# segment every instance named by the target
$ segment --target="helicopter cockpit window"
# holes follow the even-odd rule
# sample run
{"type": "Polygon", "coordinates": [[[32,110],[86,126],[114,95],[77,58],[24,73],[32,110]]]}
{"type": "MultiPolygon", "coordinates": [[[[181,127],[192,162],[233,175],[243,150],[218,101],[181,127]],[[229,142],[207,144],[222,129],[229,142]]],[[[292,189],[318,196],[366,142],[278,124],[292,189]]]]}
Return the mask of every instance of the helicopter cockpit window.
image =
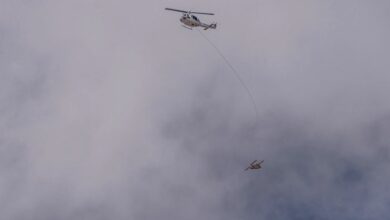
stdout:
{"type": "Polygon", "coordinates": [[[197,17],[192,15],[192,18],[197,21],[198,21],[198,18],[197,17]]]}

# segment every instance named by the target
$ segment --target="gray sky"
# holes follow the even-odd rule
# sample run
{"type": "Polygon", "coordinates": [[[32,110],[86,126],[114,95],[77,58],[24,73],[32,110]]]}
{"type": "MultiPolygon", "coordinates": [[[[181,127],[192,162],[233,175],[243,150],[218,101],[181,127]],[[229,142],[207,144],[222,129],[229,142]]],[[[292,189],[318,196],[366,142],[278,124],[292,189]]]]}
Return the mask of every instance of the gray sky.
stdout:
{"type": "Polygon", "coordinates": [[[0,212],[3,219],[67,219],[135,219],[139,220],[160,219],[276,219],[285,220],[300,219],[381,220],[389,218],[390,192],[390,98],[390,61],[390,3],[386,0],[323,1],[303,0],[293,2],[288,0],[237,1],[229,0],[198,1],[76,0],[59,1],[39,0],[0,0],[0,212]],[[218,29],[204,32],[225,55],[252,91],[259,110],[259,118],[255,117],[249,97],[229,68],[197,31],[190,31],[181,27],[179,21],[180,14],[164,11],[165,7],[212,12],[217,16],[199,16],[203,22],[218,22],[218,29]],[[242,172],[253,159],[265,159],[264,169],[258,172],[242,172]]]}

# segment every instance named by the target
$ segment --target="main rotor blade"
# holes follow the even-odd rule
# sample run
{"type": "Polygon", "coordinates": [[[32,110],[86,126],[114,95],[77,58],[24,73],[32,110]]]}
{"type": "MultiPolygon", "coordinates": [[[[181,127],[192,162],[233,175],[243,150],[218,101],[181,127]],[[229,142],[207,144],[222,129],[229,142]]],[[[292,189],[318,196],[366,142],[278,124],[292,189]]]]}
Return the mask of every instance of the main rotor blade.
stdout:
{"type": "Polygon", "coordinates": [[[177,12],[188,13],[188,11],[185,11],[171,8],[165,8],[165,10],[168,10],[177,12]]]}
{"type": "Polygon", "coordinates": [[[210,15],[214,15],[214,13],[210,13],[198,12],[194,12],[190,11],[191,14],[197,14],[210,15]]]}
{"type": "Polygon", "coordinates": [[[257,160],[255,160],[249,165],[253,165],[257,160]]]}

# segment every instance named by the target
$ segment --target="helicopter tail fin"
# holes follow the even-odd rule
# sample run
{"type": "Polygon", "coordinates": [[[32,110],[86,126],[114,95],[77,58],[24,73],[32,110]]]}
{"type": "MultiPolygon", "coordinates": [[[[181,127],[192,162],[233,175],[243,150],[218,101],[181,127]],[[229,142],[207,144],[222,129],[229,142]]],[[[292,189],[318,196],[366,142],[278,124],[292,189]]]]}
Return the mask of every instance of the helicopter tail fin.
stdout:
{"type": "Polygon", "coordinates": [[[216,29],[217,25],[216,23],[213,23],[209,25],[204,28],[204,30],[206,30],[210,28],[212,29],[216,29]]]}

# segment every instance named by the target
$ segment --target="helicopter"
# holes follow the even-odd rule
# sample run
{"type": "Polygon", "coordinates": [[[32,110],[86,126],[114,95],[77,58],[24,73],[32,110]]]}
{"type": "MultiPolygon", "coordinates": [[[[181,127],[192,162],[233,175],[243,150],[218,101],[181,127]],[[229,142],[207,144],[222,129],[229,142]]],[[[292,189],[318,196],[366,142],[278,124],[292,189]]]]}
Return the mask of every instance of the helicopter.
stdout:
{"type": "Polygon", "coordinates": [[[204,30],[210,29],[216,29],[217,25],[216,23],[208,24],[203,23],[194,15],[193,14],[213,15],[215,15],[213,13],[195,12],[181,10],[170,8],[165,8],[165,10],[168,10],[178,12],[182,12],[183,14],[180,20],[184,25],[182,26],[188,29],[192,30],[193,27],[199,27],[199,26],[204,28],[204,30]]]}
{"type": "Polygon", "coordinates": [[[257,163],[256,164],[257,160],[256,160],[252,162],[249,167],[248,167],[244,170],[247,171],[249,169],[259,169],[261,168],[261,164],[265,161],[263,160],[259,162],[257,163]]]}

